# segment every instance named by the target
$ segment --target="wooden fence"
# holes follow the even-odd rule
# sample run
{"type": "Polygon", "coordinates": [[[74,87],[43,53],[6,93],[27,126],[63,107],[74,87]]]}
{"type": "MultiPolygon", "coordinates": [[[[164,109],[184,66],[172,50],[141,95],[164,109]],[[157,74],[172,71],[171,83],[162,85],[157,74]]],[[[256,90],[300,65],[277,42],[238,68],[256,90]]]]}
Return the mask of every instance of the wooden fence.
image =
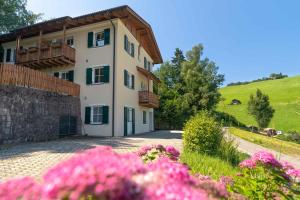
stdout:
{"type": "Polygon", "coordinates": [[[35,70],[25,67],[16,65],[8,64],[0,64],[0,85],[11,85],[32,88],[39,89],[66,95],[77,96],[77,98],[80,94],[80,85],[61,79],[49,75],[43,72],[35,70]]]}

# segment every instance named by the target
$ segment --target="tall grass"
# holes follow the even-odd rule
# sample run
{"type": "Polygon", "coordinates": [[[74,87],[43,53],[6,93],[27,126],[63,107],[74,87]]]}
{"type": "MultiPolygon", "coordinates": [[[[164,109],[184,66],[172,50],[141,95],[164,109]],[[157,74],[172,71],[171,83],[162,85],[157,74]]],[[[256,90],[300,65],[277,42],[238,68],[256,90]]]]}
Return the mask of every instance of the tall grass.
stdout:
{"type": "Polygon", "coordinates": [[[197,152],[183,151],[181,155],[180,160],[182,163],[186,163],[191,169],[192,173],[199,173],[205,175],[211,176],[214,179],[218,179],[222,176],[232,176],[238,173],[238,169],[237,166],[233,166],[232,164],[217,157],[215,157],[198,153],[197,152]]]}

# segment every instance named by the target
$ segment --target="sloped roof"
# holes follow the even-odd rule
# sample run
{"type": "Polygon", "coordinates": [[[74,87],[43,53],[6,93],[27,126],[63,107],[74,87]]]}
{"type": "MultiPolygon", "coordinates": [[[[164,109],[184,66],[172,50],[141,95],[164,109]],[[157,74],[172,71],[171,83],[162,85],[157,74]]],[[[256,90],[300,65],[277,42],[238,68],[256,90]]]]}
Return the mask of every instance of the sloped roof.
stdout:
{"type": "Polygon", "coordinates": [[[100,11],[72,18],[73,17],[67,16],[58,18],[38,23],[28,26],[18,28],[14,30],[9,33],[0,35],[0,44],[3,43],[13,41],[20,35],[23,39],[38,36],[41,29],[44,34],[61,31],[65,25],[67,29],[68,29],[82,26],[112,19],[119,18],[128,28],[144,48],[154,61],[154,64],[162,63],[163,61],[162,57],[153,32],[151,26],[133,10],[129,6],[125,5],[126,6],[122,6],[100,11]]]}

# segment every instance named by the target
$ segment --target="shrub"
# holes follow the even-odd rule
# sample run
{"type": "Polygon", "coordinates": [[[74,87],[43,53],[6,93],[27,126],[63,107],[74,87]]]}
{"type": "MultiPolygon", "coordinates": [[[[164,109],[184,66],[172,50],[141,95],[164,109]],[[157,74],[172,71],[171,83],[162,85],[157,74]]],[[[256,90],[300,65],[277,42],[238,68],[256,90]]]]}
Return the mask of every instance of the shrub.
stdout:
{"type": "Polygon", "coordinates": [[[183,139],[184,150],[185,149],[190,151],[194,151],[202,153],[206,153],[211,155],[216,154],[220,146],[223,136],[223,135],[220,124],[216,122],[215,118],[210,115],[207,111],[201,111],[195,116],[190,119],[186,124],[184,128],[183,139]]]}
{"type": "Polygon", "coordinates": [[[225,161],[226,161],[234,166],[237,166],[241,161],[247,157],[247,154],[244,154],[238,151],[237,146],[234,142],[234,139],[229,137],[225,138],[223,138],[223,139],[220,146],[218,150],[218,157],[225,161]]]}
{"type": "Polygon", "coordinates": [[[230,190],[236,192],[245,196],[251,199],[294,199],[299,193],[300,186],[298,181],[300,177],[300,170],[294,168],[293,166],[286,162],[281,163],[270,153],[261,151],[254,154],[251,158],[244,161],[240,163],[240,168],[242,169],[242,173],[235,177],[232,185],[229,186],[230,190]]]}

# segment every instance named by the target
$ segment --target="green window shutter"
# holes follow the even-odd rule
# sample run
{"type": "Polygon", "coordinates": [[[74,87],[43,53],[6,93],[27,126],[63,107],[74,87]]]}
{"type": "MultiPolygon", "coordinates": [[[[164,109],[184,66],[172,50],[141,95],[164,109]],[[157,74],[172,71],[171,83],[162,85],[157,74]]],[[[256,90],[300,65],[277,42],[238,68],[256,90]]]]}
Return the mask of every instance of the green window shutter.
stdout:
{"type": "Polygon", "coordinates": [[[93,40],[94,34],[93,32],[88,32],[88,37],[87,41],[88,45],[88,48],[90,48],[94,46],[93,44],[94,38],[93,40]]]}
{"type": "Polygon", "coordinates": [[[135,109],[132,109],[132,133],[135,134],[135,109]]]}
{"type": "Polygon", "coordinates": [[[136,88],[135,87],[135,79],[134,75],[130,75],[132,76],[132,89],[136,88]]]}
{"type": "Polygon", "coordinates": [[[124,70],[124,85],[127,86],[129,85],[127,85],[128,81],[128,74],[127,70],[124,70]]]}
{"type": "Polygon", "coordinates": [[[90,124],[91,116],[91,107],[85,107],[85,124],[90,124]]]}
{"type": "Polygon", "coordinates": [[[108,45],[110,42],[110,29],[105,29],[104,32],[104,45],[108,45]]]}
{"type": "Polygon", "coordinates": [[[109,120],[109,106],[103,106],[103,119],[102,123],[104,124],[108,124],[109,120]]]}
{"type": "Polygon", "coordinates": [[[127,107],[124,107],[124,136],[127,136],[127,119],[128,111],[127,107]]]}
{"type": "Polygon", "coordinates": [[[134,48],[134,43],[131,43],[131,56],[134,57],[135,47],[134,48]]]}
{"type": "Polygon", "coordinates": [[[92,68],[87,68],[86,71],[86,83],[87,85],[91,85],[92,83],[92,68]]]}
{"type": "Polygon", "coordinates": [[[109,81],[109,66],[104,66],[103,69],[103,75],[105,75],[100,77],[100,82],[108,83],[109,81]]]}
{"type": "Polygon", "coordinates": [[[67,77],[69,81],[74,82],[74,70],[70,70],[67,75],[69,77],[67,77]]]}
{"type": "Polygon", "coordinates": [[[147,60],[145,56],[144,59],[144,69],[147,69],[147,60]]]}
{"type": "Polygon", "coordinates": [[[124,50],[127,51],[127,47],[128,39],[126,35],[124,35],[124,50]]]}
{"type": "Polygon", "coordinates": [[[59,72],[54,72],[54,77],[55,77],[59,78],[59,72]]]}

